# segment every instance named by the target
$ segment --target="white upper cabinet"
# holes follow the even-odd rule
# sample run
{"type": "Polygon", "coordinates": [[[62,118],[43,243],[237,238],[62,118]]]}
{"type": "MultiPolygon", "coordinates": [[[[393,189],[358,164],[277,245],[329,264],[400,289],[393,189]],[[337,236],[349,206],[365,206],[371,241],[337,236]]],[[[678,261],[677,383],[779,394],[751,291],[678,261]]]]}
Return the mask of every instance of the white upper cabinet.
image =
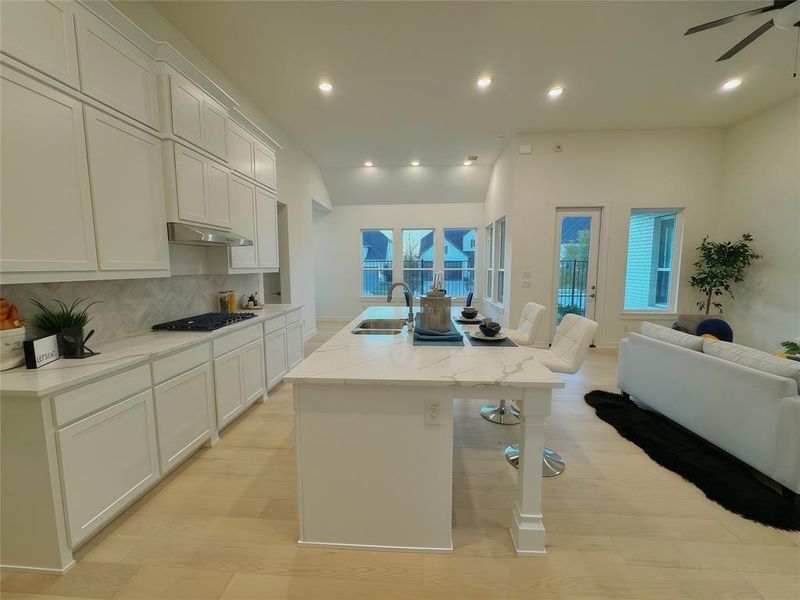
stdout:
{"type": "Polygon", "coordinates": [[[229,181],[229,171],[227,167],[181,144],[170,142],[165,142],[165,161],[167,170],[168,210],[167,221],[184,221],[221,228],[230,228],[229,181]]]}
{"type": "Polygon", "coordinates": [[[178,217],[180,219],[204,224],[208,222],[206,205],[207,189],[207,181],[205,175],[205,158],[200,154],[179,144],[174,144],[174,164],[175,164],[178,217]]]}
{"type": "Polygon", "coordinates": [[[227,228],[231,227],[229,195],[229,172],[227,168],[210,160],[206,162],[206,182],[207,198],[206,205],[208,221],[211,224],[220,227],[227,228]]]}
{"type": "Polygon", "coordinates": [[[172,119],[172,130],[175,135],[207,151],[223,160],[227,160],[227,113],[225,109],[191,81],[173,69],[167,68],[167,75],[169,82],[170,108],[172,119]]]}
{"type": "Polygon", "coordinates": [[[78,63],[73,13],[74,3],[63,1],[10,1],[0,3],[0,48],[3,52],[52,77],[77,89],[79,86],[78,63]]]}
{"type": "Polygon", "coordinates": [[[248,239],[253,240],[253,246],[230,247],[230,269],[258,269],[257,238],[255,220],[256,189],[254,185],[232,174],[230,178],[230,204],[231,226],[233,232],[248,239]]]}
{"type": "Polygon", "coordinates": [[[79,53],[81,90],[86,94],[149,126],[158,129],[157,85],[154,62],[151,57],[107,24],[87,12],[77,14],[77,40],[79,53]]]}
{"type": "Polygon", "coordinates": [[[0,70],[0,105],[2,169],[0,192],[2,215],[0,222],[0,264],[3,272],[96,271],[97,263],[82,108],[78,101],[4,66],[0,70]]]}
{"type": "Polygon", "coordinates": [[[254,152],[254,140],[252,136],[236,123],[229,120],[227,129],[228,151],[228,161],[230,168],[252,179],[255,179],[254,152]]]}
{"type": "Polygon", "coordinates": [[[161,144],[157,138],[104,113],[87,106],[85,110],[91,185],[99,264],[100,270],[128,270],[169,269],[161,144]]]}
{"type": "Polygon", "coordinates": [[[265,145],[257,141],[254,144],[254,155],[255,177],[257,182],[274,190],[276,189],[276,166],[275,155],[273,151],[265,145]]]}
{"type": "Polygon", "coordinates": [[[257,187],[256,192],[256,219],[258,262],[259,269],[279,269],[278,254],[277,215],[277,201],[274,195],[257,187]]]}

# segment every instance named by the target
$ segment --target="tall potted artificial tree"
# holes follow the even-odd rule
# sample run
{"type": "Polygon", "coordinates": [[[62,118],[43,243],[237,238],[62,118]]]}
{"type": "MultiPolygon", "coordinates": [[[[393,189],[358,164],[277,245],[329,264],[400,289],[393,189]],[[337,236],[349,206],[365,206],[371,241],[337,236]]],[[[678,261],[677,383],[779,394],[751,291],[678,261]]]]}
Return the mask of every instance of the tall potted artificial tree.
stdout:
{"type": "Polygon", "coordinates": [[[733,300],[734,296],[731,290],[731,284],[743,281],[746,270],[752,263],[762,257],[751,248],[752,236],[746,232],[739,240],[732,242],[716,242],[705,237],[698,248],[699,258],[694,264],[697,272],[688,279],[691,286],[703,294],[703,299],[697,302],[698,309],[708,315],[712,306],[722,314],[723,308],[720,297],[727,293],[733,300]]]}

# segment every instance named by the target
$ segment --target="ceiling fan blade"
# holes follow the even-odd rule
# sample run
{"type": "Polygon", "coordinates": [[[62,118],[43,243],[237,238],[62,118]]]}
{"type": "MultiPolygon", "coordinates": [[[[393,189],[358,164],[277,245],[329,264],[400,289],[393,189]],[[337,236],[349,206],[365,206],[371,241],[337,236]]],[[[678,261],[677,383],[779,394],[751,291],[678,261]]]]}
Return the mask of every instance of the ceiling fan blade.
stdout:
{"type": "Polygon", "coordinates": [[[753,9],[732,15],[716,20],[692,27],[686,31],[684,35],[688,35],[713,28],[732,22],[744,16],[755,15],[781,9],[792,2],[779,1],[770,6],[753,9]]]}
{"type": "Polygon", "coordinates": [[[718,58],[716,62],[724,61],[735,55],[771,28],[773,27],[774,23],[771,18],[770,20],[763,24],[744,38],[719,58],[718,58]]]}

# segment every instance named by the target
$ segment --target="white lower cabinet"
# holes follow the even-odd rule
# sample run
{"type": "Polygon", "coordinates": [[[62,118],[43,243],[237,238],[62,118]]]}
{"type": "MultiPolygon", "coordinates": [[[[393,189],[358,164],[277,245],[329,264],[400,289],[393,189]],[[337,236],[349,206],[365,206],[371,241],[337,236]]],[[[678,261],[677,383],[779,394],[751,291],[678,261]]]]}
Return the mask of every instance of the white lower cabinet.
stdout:
{"type": "Polygon", "coordinates": [[[156,386],[154,391],[160,465],[162,475],[179,464],[200,446],[211,438],[213,423],[213,402],[212,371],[210,363],[206,363],[156,386]]]}
{"type": "Polygon", "coordinates": [[[286,330],[283,326],[282,328],[267,334],[265,338],[266,358],[267,389],[270,389],[282,381],[283,377],[287,371],[287,365],[286,330]]]}
{"type": "Polygon", "coordinates": [[[256,400],[264,395],[265,389],[265,385],[264,381],[265,373],[264,347],[263,338],[259,337],[260,338],[242,347],[240,351],[242,356],[242,372],[243,394],[245,406],[248,406],[256,400]]]}
{"type": "Polygon", "coordinates": [[[153,413],[153,398],[151,390],[147,390],[59,430],[57,435],[60,454],[62,482],[67,513],[67,524],[71,547],[75,546],[110,520],[159,478],[156,434],[153,413]]]}
{"type": "Polygon", "coordinates": [[[214,359],[214,380],[216,396],[216,404],[217,422],[220,429],[226,425],[244,409],[244,402],[242,378],[242,356],[240,350],[235,350],[224,355],[214,359]]]}
{"type": "Polygon", "coordinates": [[[288,365],[288,370],[297,365],[304,357],[303,348],[303,340],[302,321],[298,321],[287,325],[286,334],[287,359],[288,365]]]}

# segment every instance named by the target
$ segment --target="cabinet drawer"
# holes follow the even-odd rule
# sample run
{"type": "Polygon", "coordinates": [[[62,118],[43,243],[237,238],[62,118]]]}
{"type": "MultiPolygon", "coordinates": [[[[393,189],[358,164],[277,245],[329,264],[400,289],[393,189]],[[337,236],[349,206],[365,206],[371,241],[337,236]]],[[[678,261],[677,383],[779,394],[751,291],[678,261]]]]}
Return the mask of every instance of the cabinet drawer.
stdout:
{"type": "Polygon", "coordinates": [[[215,358],[251,342],[263,337],[262,328],[260,324],[256,324],[247,327],[219,338],[213,341],[213,355],[215,358]]]}
{"type": "Polygon", "coordinates": [[[150,387],[151,381],[149,365],[144,365],[53,397],[53,401],[56,424],[59,427],[117,402],[150,387]]]}
{"type": "Polygon", "coordinates": [[[157,385],[171,378],[186,372],[205,363],[209,362],[210,358],[210,348],[207,342],[153,362],[153,383],[157,385]]]}
{"type": "Polygon", "coordinates": [[[286,324],[286,319],[285,315],[282,315],[266,320],[264,324],[265,335],[281,329],[285,328],[286,324]]]}
{"type": "Polygon", "coordinates": [[[287,326],[302,320],[302,309],[297,309],[293,311],[286,314],[286,318],[287,326]]]}

